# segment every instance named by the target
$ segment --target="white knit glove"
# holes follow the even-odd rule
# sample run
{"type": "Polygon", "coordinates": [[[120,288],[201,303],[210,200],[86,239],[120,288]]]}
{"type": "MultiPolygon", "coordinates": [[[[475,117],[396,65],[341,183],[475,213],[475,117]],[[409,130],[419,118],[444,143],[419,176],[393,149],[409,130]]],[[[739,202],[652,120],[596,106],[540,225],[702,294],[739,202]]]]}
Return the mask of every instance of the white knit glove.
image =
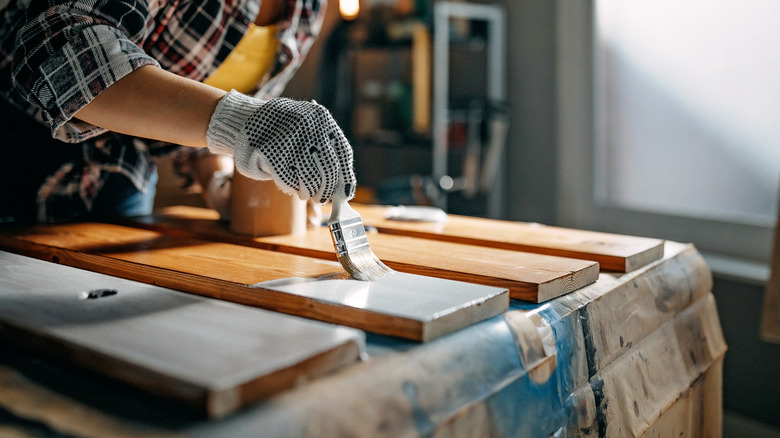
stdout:
{"type": "Polygon", "coordinates": [[[279,98],[264,102],[232,90],[219,102],[211,118],[206,139],[209,150],[214,153],[233,155],[237,171],[248,177],[260,180],[273,179],[278,187],[286,193],[295,194],[302,200],[311,199],[319,203],[325,203],[335,197],[351,199],[354,193],[356,182],[353,166],[353,152],[344,134],[327,109],[317,103],[279,98]]]}

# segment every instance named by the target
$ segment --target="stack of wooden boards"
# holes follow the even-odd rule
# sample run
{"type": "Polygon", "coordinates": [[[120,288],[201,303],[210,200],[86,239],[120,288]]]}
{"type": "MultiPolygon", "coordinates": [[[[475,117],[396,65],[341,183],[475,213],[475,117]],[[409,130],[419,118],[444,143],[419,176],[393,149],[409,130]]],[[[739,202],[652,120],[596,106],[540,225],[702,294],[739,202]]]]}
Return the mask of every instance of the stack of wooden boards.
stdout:
{"type": "Polygon", "coordinates": [[[350,279],[337,262],[230,244],[169,235],[156,231],[104,223],[78,223],[21,227],[0,236],[0,246],[10,251],[75,267],[233,302],[362,329],[367,331],[419,341],[429,341],[449,332],[501,313],[508,308],[509,298],[506,290],[493,287],[398,273],[377,281],[365,282],[350,279]]]}
{"type": "MultiPolygon", "coordinates": [[[[563,295],[596,281],[599,270],[623,273],[632,271],[664,256],[664,241],[656,239],[579,230],[533,224],[451,215],[444,223],[404,222],[385,219],[386,206],[354,205],[367,226],[377,228],[380,232],[370,235],[371,248],[389,267],[405,272],[508,288],[512,298],[538,303],[563,295]]],[[[214,210],[180,206],[166,208],[151,217],[141,218],[129,225],[141,226],[168,234],[211,240],[330,260],[336,260],[329,234],[321,230],[311,230],[304,234],[286,236],[254,237],[242,236],[228,231],[225,225],[218,222],[219,216],[214,210]]]]}
{"type": "MultiPolygon", "coordinates": [[[[367,224],[381,231],[370,236],[372,250],[391,267],[401,272],[386,281],[363,283],[348,279],[336,261],[326,227],[300,235],[253,238],[231,234],[212,211],[182,207],[165,210],[146,220],[119,225],[95,223],[16,227],[5,227],[0,234],[0,248],[60,264],[163,287],[417,341],[429,341],[506,311],[509,297],[540,303],[596,282],[600,267],[624,273],[663,256],[664,241],[527,224],[452,216],[443,224],[403,223],[384,219],[382,207],[356,206],[367,224]]],[[[40,349],[52,351],[52,345],[64,345],[59,351],[87,351],[87,361],[63,352],[69,360],[82,364],[98,362],[95,366],[111,376],[152,375],[169,380],[174,387],[186,379],[170,371],[178,366],[172,361],[134,362],[107,347],[115,341],[109,336],[98,335],[99,343],[87,338],[70,339],[61,329],[38,333],[44,322],[32,318],[27,325],[19,324],[25,313],[46,312],[48,299],[81,307],[90,300],[75,301],[68,283],[60,283],[68,298],[60,297],[51,283],[45,299],[28,298],[41,305],[12,307],[18,313],[0,312],[4,338],[18,340],[20,331],[29,334],[23,339],[45,339],[40,349]],[[134,372],[118,372],[126,364],[134,372]]],[[[328,371],[358,359],[361,343],[352,331],[332,343],[331,349],[308,348],[286,336],[272,337],[277,342],[298,345],[299,356],[285,366],[255,371],[218,388],[220,396],[191,396],[173,395],[196,404],[211,416],[219,416],[292,384],[261,390],[263,377],[291,369],[328,371]],[[237,390],[249,386],[252,390],[237,390]]],[[[103,311],[95,310],[97,306],[67,308],[66,314],[92,312],[109,322],[140,320],[123,314],[126,293],[118,289],[116,296],[96,299],[103,311]]],[[[166,325],[171,332],[184,331],[205,344],[222,342],[225,331],[212,331],[209,324],[177,325],[166,325]]],[[[180,321],[169,315],[183,305],[165,305],[148,313],[156,320],[180,321]]],[[[206,320],[221,318],[223,310],[199,304],[206,320]]],[[[227,368],[236,364],[226,352],[213,352],[227,368]]],[[[63,315],[46,321],[58,327],[74,323],[63,315]]],[[[8,286],[7,291],[36,280],[28,275],[8,286]]],[[[39,269],[43,277],[54,278],[47,268],[20,268],[21,272],[39,269]]],[[[327,337],[332,327],[306,327],[327,337]]],[[[295,324],[284,320],[277,331],[291,333],[283,324],[295,324]]],[[[227,330],[241,332],[245,328],[240,324],[227,330]]],[[[125,352],[136,347],[121,343],[125,352]]],[[[266,313],[256,314],[256,319],[267,319],[266,313]]],[[[309,337],[292,329],[293,336],[309,337]]],[[[303,372],[300,378],[318,374],[303,372]]],[[[164,327],[158,337],[168,336],[164,327]]],[[[141,384],[127,376],[124,381],[141,384]]],[[[139,356],[153,357],[148,351],[139,356]]],[[[281,356],[272,348],[273,357],[281,356]]]]}

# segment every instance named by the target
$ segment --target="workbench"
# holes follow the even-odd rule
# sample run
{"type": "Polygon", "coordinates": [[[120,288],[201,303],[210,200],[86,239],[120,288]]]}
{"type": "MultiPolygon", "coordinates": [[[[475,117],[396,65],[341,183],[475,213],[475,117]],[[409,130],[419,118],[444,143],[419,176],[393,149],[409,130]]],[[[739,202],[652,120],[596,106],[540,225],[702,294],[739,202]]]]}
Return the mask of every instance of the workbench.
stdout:
{"type": "MultiPolygon", "coordinates": [[[[218,419],[210,419],[181,404],[85,368],[63,362],[6,339],[0,342],[0,435],[16,433],[74,436],[301,436],[394,436],[520,436],[524,437],[573,436],[720,436],[722,404],[722,363],[726,350],[712,293],[712,276],[701,255],[692,244],[661,242],[662,253],[620,271],[601,269],[594,277],[541,302],[512,299],[507,310],[431,340],[416,340],[364,330],[359,359],[318,375],[307,376],[291,386],[218,419]]],[[[25,232],[9,227],[0,229],[0,250],[44,260],[45,265],[66,269],[84,268],[63,265],[94,262],[99,251],[80,258],[59,250],[56,260],[41,245],[45,239],[53,240],[53,228],[39,227],[25,232]],[[19,243],[23,239],[38,239],[34,250],[19,243]]],[[[198,228],[166,217],[137,222],[138,229],[154,225],[155,230],[178,229],[178,239],[198,228]]],[[[191,296],[166,285],[146,284],[170,293],[191,296]]],[[[144,259],[123,255],[125,263],[141,264],[144,259]]],[[[368,208],[362,212],[367,223],[372,212],[368,208]]],[[[474,219],[477,225],[491,225],[487,220],[474,219]]],[[[234,241],[235,251],[245,247],[234,241]]]]}

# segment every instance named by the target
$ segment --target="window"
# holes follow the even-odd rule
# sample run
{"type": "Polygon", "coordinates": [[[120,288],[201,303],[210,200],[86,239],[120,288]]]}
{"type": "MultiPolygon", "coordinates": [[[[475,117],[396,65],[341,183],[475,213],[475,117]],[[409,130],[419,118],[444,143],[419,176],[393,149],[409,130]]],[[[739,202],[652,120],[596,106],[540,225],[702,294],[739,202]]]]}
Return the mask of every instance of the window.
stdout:
{"type": "Polygon", "coordinates": [[[654,0],[598,0],[587,2],[560,0],[559,7],[559,141],[561,206],[558,217],[568,226],[651,236],[693,243],[702,251],[766,263],[770,253],[772,229],[776,220],[780,172],[780,53],[772,47],[780,37],[780,31],[772,21],[780,12],[780,4],[773,0],[749,0],[749,4],[710,0],[654,0]]]}

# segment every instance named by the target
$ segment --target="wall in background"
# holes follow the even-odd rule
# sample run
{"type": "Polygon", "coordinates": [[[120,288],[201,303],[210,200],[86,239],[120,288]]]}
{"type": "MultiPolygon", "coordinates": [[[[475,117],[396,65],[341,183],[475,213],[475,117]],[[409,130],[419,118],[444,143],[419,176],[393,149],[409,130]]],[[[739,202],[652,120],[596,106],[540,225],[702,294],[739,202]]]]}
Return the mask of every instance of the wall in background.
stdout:
{"type": "Polygon", "coordinates": [[[521,1],[504,0],[497,2],[505,7],[509,33],[507,39],[508,101],[512,114],[508,137],[505,174],[506,182],[506,219],[555,224],[556,196],[556,127],[555,88],[556,84],[555,63],[555,2],[543,0],[529,0],[521,1]]]}

